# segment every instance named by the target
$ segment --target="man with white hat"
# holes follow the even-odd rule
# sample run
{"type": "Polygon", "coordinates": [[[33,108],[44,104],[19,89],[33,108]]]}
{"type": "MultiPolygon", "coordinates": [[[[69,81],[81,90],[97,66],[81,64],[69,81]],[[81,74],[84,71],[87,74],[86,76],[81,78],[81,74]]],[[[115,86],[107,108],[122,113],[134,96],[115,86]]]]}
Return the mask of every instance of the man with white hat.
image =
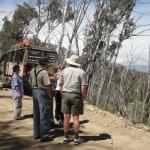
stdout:
{"type": "Polygon", "coordinates": [[[84,140],[79,137],[79,125],[80,127],[79,120],[79,115],[83,114],[83,102],[86,96],[87,81],[85,72],[81,69],[78,67],[82,66],[78,63],[79,61],[79,57],[75,55],[70,56],[72,57],[66,59],[67,64],[69,64],[69,67],[66,68],[62,71],[60,79],[60,90],[62,93],[62,111],[64,114],[64,142],[62,143],[66,144],[70,142],[69,136],[68,130],[69,132],[69,126],[71,115],[73,116],[74,130],[74,144],[81,144],[83,141],[84,140]]]}

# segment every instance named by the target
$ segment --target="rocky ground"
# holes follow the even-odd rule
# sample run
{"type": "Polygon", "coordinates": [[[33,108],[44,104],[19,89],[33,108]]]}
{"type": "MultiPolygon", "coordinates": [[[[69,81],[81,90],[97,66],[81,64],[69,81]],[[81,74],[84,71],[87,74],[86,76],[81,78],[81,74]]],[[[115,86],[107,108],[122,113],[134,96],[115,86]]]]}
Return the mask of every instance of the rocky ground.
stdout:
{"type": "Polygon", "coordinates": [[[40,141],[33,139],[32,134],[32,98],[30,97],[24,96],[23,101],[23,111],[22,115],[24,116],[24,120],[14,121],[13,119],[12,110],[13,106],[12,101],[10,94],[10,91],[2,90],[4,91],[0,91],[0,150],[40,150],[44,149],[45,150],[49,149],[50,150],[54,149],[57,150],[74,150],[78,149],[87,150],[150,150],[150,135],[149,128],[144,126],[134,125],[130,122],[114,114],[100,110],[93,106],[86,104],[85,107],[85,114],[81,118],[81,128],[80,135],[86,140],[83,144],[75,146],[73,143],[66,145],[62,145],[63,135],[63,128],[52,129],[52,131],[55,135],[54,141],[50,142],[45,142],[41,143],[40,141]]]}

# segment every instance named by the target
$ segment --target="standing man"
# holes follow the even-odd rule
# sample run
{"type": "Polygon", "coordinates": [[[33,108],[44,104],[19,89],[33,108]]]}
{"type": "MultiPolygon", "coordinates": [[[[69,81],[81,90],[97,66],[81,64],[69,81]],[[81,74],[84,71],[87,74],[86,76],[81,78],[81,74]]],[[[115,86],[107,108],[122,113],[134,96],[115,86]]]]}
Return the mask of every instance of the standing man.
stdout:
{"type": "Polygon", "coordinates": [[[32,88],[33,94],[33,118],[34,138],[36,139],[40,139],[41,141],[41,142],[54,140],[53,139],[53,136],[49,135],[50,123],[50,108],[51,110],[50,102],[52,97],[51,93],[50,82],[47,69],[48,69],[48,64],[49,62],[47,58],[43,58],[39,59],[39,65],[31,70],[29,80],[32,88]]]}
{"type": "Polygon", "coordinates": [[[74,144],[81,144],[83,141],[84,140],[79,137],[79,129],[80,125],[79,120],[79,115],[83,114],[83,106],[84,100],[86,97],[87,81],[85,72],[81,69],[79,68],[80,66],[79,61],[79,57],[75,55],[70,56],[72,57],[66,59],[67,64],[71,65],[70,66],[64,69],[62,72],[60,79],[60,90],[62,93],[62,111],[64,114],[64,139],[63,143],[66,144],[70,142],[70,140],[68,136],[69,127],[71,115],[73,116],[74,130],[74,144]]]}

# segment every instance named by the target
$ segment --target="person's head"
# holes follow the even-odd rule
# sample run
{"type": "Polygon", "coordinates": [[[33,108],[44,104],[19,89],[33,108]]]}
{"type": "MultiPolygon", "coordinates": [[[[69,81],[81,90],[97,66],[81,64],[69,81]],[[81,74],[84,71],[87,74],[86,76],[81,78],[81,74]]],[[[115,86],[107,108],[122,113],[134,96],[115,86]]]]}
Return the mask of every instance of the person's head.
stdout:
{"type": "Polygon", "coordinates": [[[39,59],[39,64],[44,67],[47,68],[48,66],[49,61],[48,58],[44,57],[43,57],[39,59]]]}
{"type": "Polygon", "coordinates": [[[79,64],[79,56],[76,55],[72,55],[72,56],[66,59],[67,64],[71,65],[70,66],[78,67],[82,66],[79,64]]]}
{"type": "Polygon", "coordinates": [[[13,72],[19,73],[20,71],[20,66],[17,64],[13,66],[13,72]]]}

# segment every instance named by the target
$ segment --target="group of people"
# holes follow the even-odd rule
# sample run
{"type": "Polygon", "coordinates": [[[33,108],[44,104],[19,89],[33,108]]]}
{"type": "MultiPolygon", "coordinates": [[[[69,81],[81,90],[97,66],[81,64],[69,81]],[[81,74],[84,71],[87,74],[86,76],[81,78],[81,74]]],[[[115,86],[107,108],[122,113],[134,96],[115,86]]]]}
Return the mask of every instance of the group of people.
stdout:
{"type": "MultiPolygon", "coordinates": [[[[33,68],[30,72],[29,78],[29,82],[32,89],[33,105],[33,131],[34,139],[40,139],[41,142],[54,140],[54,136],[50,132],[51,125],[53,121],[52,117],[53,105],[53,96],[55,96],[56,104],[55,117],[59,124],[63,123],[64,131],[64,139],[62,143],[67,144],[73,140],[69,136],[69,131],[71,114],[73,118],[74,136],[74,144],[81,144],[83,141],[83,139],[79,137],[79,127],[80,129],[79,115],[83,114],[83,107],[86,96],[87,85],[88,85],[86,76],[85,72],[81,69],[81,65],[79,63],[79,57],[75,55],[70,56],[72,57],[66,59],[67,67],[64,68],[62,65],[58,65],[58,66],[54,68],[53,72],[48,72],[48,65],[49,61],[47,58],[43,58],[39,59],[39,63],[37,67],[33,68]]],[[[19,75],[20,68],[19,65],[15,65],[13,69],[13,74],[11,82],[12,89],[12,93],[14,104],[14,119],[18,121],[21,117],[22,100],[23,94],[23,83],[19,75]]]]}

